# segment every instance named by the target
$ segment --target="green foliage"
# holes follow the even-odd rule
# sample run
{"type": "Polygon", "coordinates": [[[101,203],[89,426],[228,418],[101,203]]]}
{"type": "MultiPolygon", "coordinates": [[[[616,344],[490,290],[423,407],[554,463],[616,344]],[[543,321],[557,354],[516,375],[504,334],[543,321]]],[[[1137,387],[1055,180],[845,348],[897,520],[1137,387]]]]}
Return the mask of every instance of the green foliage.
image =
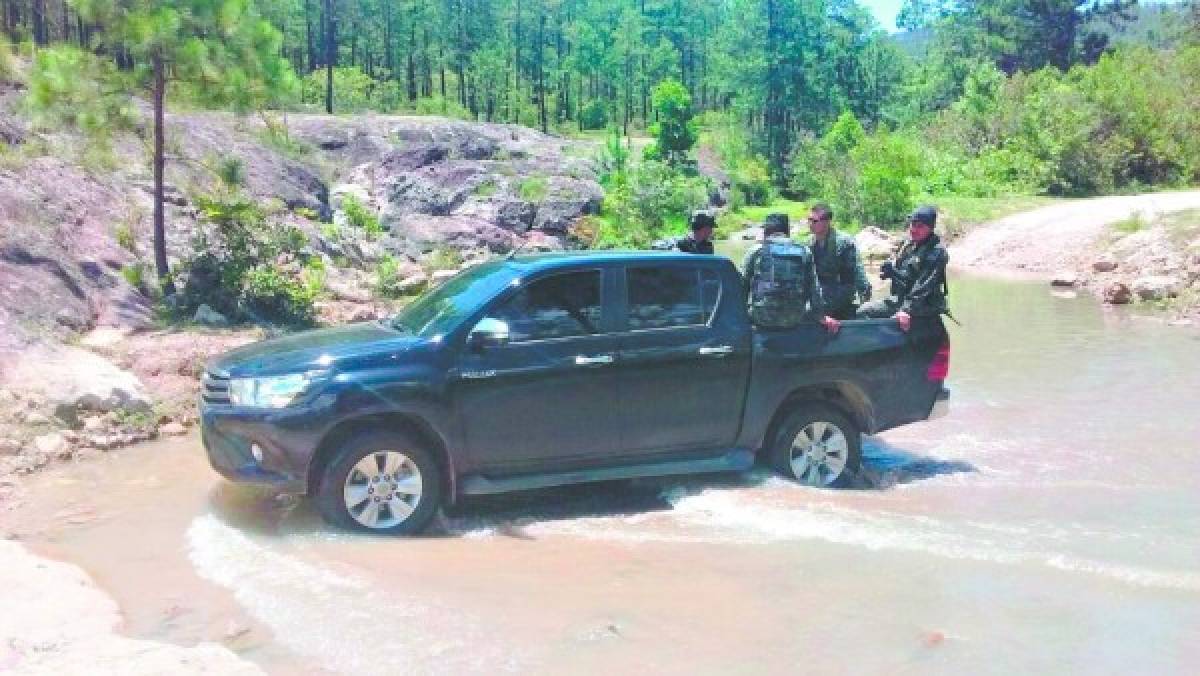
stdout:
{"type": "Polygon", "coordinates": [[[342,209],[345,214],[350,225],[356,228],[363,230],[369,239],[375,239],[383,233],[383,228],[376,214],[351,195],[345,195],[342,200],[342,209]]]}
{"type": "Polygon", "coordinates": [[[246,178],[244,163],[241,158],[235,157],[226,157],[219,161],[216,167],[215,172],[222,185],[229,190],[234,190],[244,186],[246,178]]]}
{"type": "Polygon", "coordinates": [[[680,233],[686,229],[687,218],[691,211],[707,205],[709,185],[705,179],[688,175],[661,162],[643,162],[635,169],[627,170],[617,178],[611,176],[596,239],[596,246],[603,248],[645,248],[656,240],[673,233],[680,233]]]}
{"type": "Polygon", "coordinates": [[[789,184],[793,194],[829,202],[842,223],[860,223],[865,225],[892,226],[901,223],[913,206],[917,183],[921,173],[919,148],[915,142],[903,135],[879,131],[868,135],[852,113],[846,112],[841,115],[825,136],[818,140],[806,139],[799,144],[794,156],[789,184]]]}
{"type": "Polygon", "coordinates": [[[269,125],[259,133],[260,140],[267,146],[287,156],[298,159],[304,159],[313,153],[312,146],[298,139],[291,137],[286,128],[281,126],[269,125]]]}
{"type": "Polygon", "coordinates": [[[140,261],[123,266],[121,270],[121,275],[128,284],[142,293],[147,293],[149,289],[147,282],[148,276],[148,270],[146,264],[140,261]]]}
{"type": "Polygon", "coordinates": [[[429,97],[418,100],[414,110],[418,115],[434,115],[462,119],[473,119],[471,112],[457,102],[439,97],[429,97]]]}
{"type": "Polygon", "coordinates": [[[311,325],[315,319],[314,303],[317,296],[313,286],[269,263],[257,264],[248,270],[244,279],[241,295],[241,308],[244,314],[266,320],[301,326],[311,325]]]}
{"type": "Polygon", "coordinates": [[[206,226],[193,242],[193,252],[180,266],[177,276],[184,280],[178,308],[188,317],[203,303],[230,318],[277,322],[293,325],[310,325],[315,317],[314,302],[324,283],[324,271],[321,263],[310,261],[306,266],[300,263],[299,256],[308,239],[295,228],[275,224],[266,220],[260,207],[243,197],[197,197],[196,202],[206,226]]]}
{"type": "Polygon", "coordinates": [[[297,207],[292,211],[298,216],[310,221],[320,221],[320,214],[314,209],[307,207],[297,207]]]}
{"type": "Polygon", "coordinates": [[[51,130],[63,127],[75,128],[83,132],[86,143],[83,151],[104,152],[110,148],[114,134],[122,130],[132,128],[136,115],[129,98],[112,92],[110,82],[122,82],[125,78],[112,63],[101,59],[90,53],[71,46],[58,46],[37,51],[27,82],[29,89],[25,102],[37,127],[51,130]]]}
{"type": "Polygon", "coordinates": [[[679,166],[686,158],[697,139],[697,126],[692,118],[691,97],[686,88],[679,81],[668,79],[661,82],[654,88],[652,96],[654,109],[658,121],[650,127],[650,132],[655,138],[655,145],[659,157],[671,166],[679,166]]]}
{"type": "Polygon", "coordinates": [[[7,82],[13,81],[17,75],[17,71],[12,52],[12,47],[7,40],[0,38],[0,81],[7,82]]]}
{"type": "Polygon", "coordinates": [[[478,184],[473,191],[474,194],[479,197],[490,197],[496,194],[498,188],[495,181],[489,179],[478,184]]]}
{"type": "Polygon", "coordinates": [[[580,114],[580,124],[583,129],[590,130],[604,129],[609,123],[608,104],[600,100],[592,100],[582,107],[580,114]]]}
{"type": "Polygon", "coordinates": [[[375,290],[378,295],[389,298],[400,298],[412,293],[413,289],[405,290],[401,289],[402,278],[398,261],[389,254],[385,254],[377,263],[375,271],[375,290]]]}
{"type": "Polygon", "coordinates": [[[729,169],[729,174],[735,196],[733,201],[739,204],[759,206],[769,204],[775,193],[766,161],[757,157],[747,157],[729,169]]]}
{"type": "Polygon", "coordinates": [[[548,195],[549,188],[546,177],[538,175],[534,175],[521,180],[518,186],[518,194],[522,200],[532,203],[537,204],[541,203],[548,195]]]}
{"type": "MultiPolygon", "coordinates": [[[[358,67],[341,66],[333,68],[334,108],[335,113],[353,113],[366,111],[372,107],[372,95],[376,82],[358,67]]],[[[304,103],[324,105],[326,82],[326,72],[324,68],[314,71],[303,79],[301,99],[304,103]]]]}

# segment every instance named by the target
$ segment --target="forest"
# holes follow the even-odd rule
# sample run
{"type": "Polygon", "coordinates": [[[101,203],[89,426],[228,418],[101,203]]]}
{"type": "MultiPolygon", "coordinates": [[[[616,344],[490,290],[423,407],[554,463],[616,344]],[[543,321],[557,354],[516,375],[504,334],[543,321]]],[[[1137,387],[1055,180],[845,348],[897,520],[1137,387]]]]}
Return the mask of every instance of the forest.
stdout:
{"type": "Polygon", "coordinates": [[[715,155],[731,186],[730,211],[783,199],[831,201],[848,223],[893,226],[918,198],[940,196],[1091,195],[1195,184],[1200,169],[1200,5],[1067,0],[905,0],[893,34],[852,0],[3,0],[3,28],[15,53],[32,57],[30,106],[48,123],[73,123],[101,135],[127,112],[131,95],[165,107],[317,112],[434,114],[470,120],[519,124],[556,134],[597,138],[607,198],[600,225],[602,244],[642,244],[706,201],[708,191],[692,156],[697,143],[715,155]],[[641,135],[658,139],[640,152],[627,139],[641,135]]]}

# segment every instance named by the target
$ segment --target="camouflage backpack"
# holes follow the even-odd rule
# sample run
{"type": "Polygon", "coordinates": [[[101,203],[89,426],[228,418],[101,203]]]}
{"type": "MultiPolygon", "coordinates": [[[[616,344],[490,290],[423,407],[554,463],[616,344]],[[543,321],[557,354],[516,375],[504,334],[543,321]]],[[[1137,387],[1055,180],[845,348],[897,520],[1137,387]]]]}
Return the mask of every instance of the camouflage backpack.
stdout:
{"type": "Polygon", "coordinates": [[[789,241],[767,241],[762,247],[751,284],[749,310],[752,321],[759,326],[769,328],[790,328],[799,325],[807,315],[807,278],[813,265],[810,250],[789,241]]]}

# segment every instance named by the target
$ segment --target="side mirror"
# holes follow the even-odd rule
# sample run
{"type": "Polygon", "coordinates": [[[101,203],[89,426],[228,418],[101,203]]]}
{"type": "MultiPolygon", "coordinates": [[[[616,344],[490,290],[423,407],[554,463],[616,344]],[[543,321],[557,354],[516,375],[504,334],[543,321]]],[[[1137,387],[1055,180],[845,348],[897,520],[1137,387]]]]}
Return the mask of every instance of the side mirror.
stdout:
{"type": "Polygon", "coordinates": [[[506,344],[509,340],[510,335],[508,323],[494,318],[484,318],[473,328],[468,337],[467,343],[470,348],[477,351],[491,347],[496,347],[506,344]]]}

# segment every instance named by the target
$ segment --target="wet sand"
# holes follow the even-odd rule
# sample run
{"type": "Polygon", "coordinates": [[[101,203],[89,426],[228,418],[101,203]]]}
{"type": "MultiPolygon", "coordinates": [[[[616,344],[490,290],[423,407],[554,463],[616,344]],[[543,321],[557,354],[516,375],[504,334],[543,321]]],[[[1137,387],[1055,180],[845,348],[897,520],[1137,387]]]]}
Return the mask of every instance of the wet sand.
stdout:
{"type": "Polygon", "coordinates": [[[391,671],[404,673],[652,671],[658,673],[866,672],[909,673],[1115,672],[1194,673],[1200,653],[1200,421],[1200,337],[1098,309],[1090,299],[1055,299],[1040,286],[972,279],[956,285],[951,376],[952,416],[867,440],[865,483],[857,490],[827,491],[796,486],[763,472],[600,484],[471,501],[440,520],[431,536],[407,539],[355,536],[327,529],[307,502],[223,482],[208,468],[196,437],[158,442],[31,478],[18,508],[0,514],[0,527],[39,553],[77,563],[118,601],[128,635],[188,645],[215,639],[272,673],[391,671]]]}

